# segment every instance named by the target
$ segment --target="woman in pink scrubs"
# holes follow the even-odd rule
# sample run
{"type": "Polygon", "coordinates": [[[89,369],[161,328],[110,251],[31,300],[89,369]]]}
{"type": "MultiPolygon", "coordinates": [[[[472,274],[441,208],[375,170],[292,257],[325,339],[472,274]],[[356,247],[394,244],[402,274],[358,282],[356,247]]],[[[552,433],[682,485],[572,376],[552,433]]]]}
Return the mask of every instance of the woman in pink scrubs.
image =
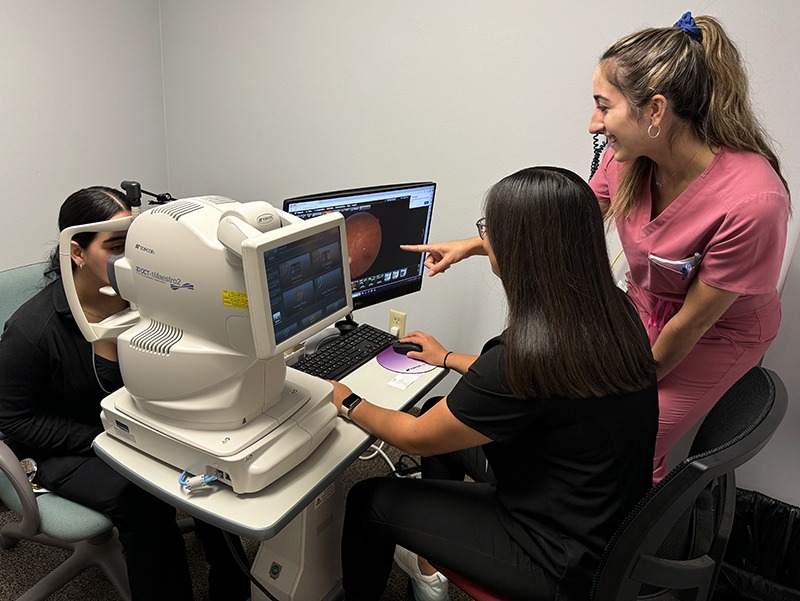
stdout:
{"type": "MultiPolygon", "coordinates": [[[[664,477],[667,450],[702,418],[729,387],[761,359],[777,333],[781,315],[777,284],[784,250],[790,200],[778,160],[751,109],[745,70],[738,52],[718,21],[708,16],[694,18],[687,12],[674,27],[645,29],[621,39],[603,54],[594,76],[593,93],[595,101],[589,132],[605,135],[610,144],[591,183],[607,218],[614,219],[629,266],[627,293],[646,325],[659,369],[659,430],[654,463],[654,482],[664,477]]],[[[456,261],[481,252],[480,239],[470,239],[405,248],[429,253],[426,262],[430,276],[443,271],[456,261]]]]}

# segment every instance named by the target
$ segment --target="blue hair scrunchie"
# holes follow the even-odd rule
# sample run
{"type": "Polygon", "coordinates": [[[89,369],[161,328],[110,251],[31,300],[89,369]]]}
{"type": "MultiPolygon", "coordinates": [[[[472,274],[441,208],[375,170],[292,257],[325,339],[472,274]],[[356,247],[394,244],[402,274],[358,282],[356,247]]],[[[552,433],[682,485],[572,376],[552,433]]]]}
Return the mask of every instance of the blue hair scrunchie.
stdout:
{"type": "Polygon", "coordinates": [[[690,36],[694,40],[701,43],[701,31],[697,26],[692,16],[691,12],[687,11],[674,25],[674,27],[678,27],[682,29],[682,31],[690,36]]]}

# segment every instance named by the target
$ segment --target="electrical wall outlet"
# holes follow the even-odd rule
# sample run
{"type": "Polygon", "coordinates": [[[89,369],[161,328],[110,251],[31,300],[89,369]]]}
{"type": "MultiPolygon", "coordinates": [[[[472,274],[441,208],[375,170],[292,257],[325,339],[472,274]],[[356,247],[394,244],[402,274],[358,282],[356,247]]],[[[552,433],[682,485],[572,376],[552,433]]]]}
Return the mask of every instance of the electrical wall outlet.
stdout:
{"type": "Polygon", "coordinates": [[[395,310],[390,310],[389,321],[389,332],[398,337],[401,338],[405,335],[406,317],[406,313],[395,310]]]}

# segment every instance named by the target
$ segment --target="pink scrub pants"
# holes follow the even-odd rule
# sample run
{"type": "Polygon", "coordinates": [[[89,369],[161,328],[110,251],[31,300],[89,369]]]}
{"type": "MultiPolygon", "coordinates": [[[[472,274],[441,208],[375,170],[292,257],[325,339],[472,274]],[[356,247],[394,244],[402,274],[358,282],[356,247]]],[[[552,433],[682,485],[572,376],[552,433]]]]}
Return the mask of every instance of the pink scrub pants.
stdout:
{"type": "MultiPolygon", "coordinates": [[[[667,474],[666,456],[672,446],[710,411],[713,406],[732,385],[762,359],[767,349],[777,334],[781,316],[779,297],[777,293],[769,297],[761,296],[740,298],[705,334],[677,367],[659,381],[659,427],[656,444],[653,478],[654,485],[667,474]]],[[[631,285],[627,294],[634,303],[647,330],[651,345],[655,343],[664,324],[661,317],[679,311],[680,305],[667,303],[631,285]]]]}

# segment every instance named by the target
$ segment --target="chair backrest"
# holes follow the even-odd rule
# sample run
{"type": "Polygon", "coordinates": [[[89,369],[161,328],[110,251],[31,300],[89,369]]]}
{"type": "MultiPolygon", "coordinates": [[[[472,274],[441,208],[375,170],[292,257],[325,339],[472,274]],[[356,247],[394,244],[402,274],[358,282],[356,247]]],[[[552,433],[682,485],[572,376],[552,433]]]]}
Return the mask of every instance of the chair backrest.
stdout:
{"type": "Polygon", "coordinates": [[[41,262],[0,271],[0,331],[6,322],[17,309],[43,287],[46,282],[43,274],[45,266],[45,262],[41,262]]]}
{"type": "MultiPolygon", "coordinates": [[[[37,293],[45,284],[44,270],[45,262],[41,262],[0,271],[0,331],[1,333],[6,322],[21,305],[37,293]]],[[[0,441],[3,437],[2,431],[0,432],[0,441]]],[[[0,510],[2,510],[2,504],[0,504],[0,510]]]]}
{"type": "MultiPolygon", "coordinates": [[[[0,271],[0,331],[1,333],[6,322],[21,305],[37,293],[45,284],[44,270],[46,263],[40,262],[0,271]]],[[[2,431],[0,432],[0,441],[3,437],[2,431]]]]}
{"type": "Polygon", "coordinates": [[[723,557],[733,518],[735,502],[735,468],[750,459],[764,447],[782,420],[788,404],[788,394],[781,380],[774,372],[755,366],[725,394],[708,414],[696,436],[689,457],[677,466],[636,505],[607,545],[595,576],[591,598],[597,601],[626,601],[643,597],[656,598],[659,593],[669,595],[671,591],[683,591],[681,599],[710,599],[723,557]]]}

